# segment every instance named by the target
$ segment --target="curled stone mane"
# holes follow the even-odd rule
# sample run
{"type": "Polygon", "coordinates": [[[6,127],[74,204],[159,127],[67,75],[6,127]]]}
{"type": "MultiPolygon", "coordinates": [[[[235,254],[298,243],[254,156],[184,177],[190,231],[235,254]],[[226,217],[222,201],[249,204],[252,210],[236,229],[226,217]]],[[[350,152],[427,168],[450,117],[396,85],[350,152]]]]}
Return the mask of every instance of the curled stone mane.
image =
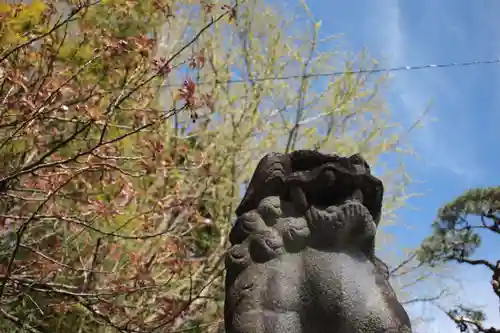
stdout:
{"type": "Polygon", "coordinates": [[[388,268],[375,256],[374,249],[376,231],[380,219],[383,196],[383,183],[372,175],[368,163],[359,155],[343,157],[304,150],[285,154],[272,153],[265,156],[258,164],[245,195],[236,211],[237,219],[229,236],[231,245],[226,258],[226,288],[225,317],[226,333],[305,333],[410,332],[409,320],[388,282],[388,268]],[[360,296],[375,301],[372,309],[361,303],[360,296]],[[373,287],[354,287],[364,279],[373,287]]]}

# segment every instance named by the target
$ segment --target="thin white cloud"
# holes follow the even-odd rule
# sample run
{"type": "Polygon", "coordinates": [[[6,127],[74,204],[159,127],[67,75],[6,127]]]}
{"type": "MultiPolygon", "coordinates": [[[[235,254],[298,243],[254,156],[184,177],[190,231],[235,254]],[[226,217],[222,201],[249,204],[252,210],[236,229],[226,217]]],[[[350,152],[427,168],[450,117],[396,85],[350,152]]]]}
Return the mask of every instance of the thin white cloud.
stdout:
{"type": "MultiPolygon", "coordinates": [[[[453,120],[447,117],[448,126],[446,130],[442,123],[437,123],[424,119],[424,127],[415,131],[411,138],[412,144],[423,159],[418,162],[428,167],[441,169],[458,176],[466,182],[471,183],[482,177],[482,170],[473,158],[464,159],[464,155],[469,157],[474,154],[473,141],[468,135],[458,142],[449,138],[454,128],[453,120]]],[[[384,65],[391,67],[406,65],[417,65],[424,64],[432,58],[426,50],[435,50],[436,45],[424,45],[415,41],[403,23],[403,14],[399,1],[380,1],[373,15],[372,21],[368,23],[372,30],[368,37],[373,39],[373,43],[377,44],[374,48],[380,50],[384,65]],[[374,21],[380,22],[374,25],[374,21]]],[[[429,106],[430,101],[446,97],[448,101],[456,99],[457,93],[454,88],[455,84],[447,75],[446,70],[438,69],[418,71],[393,73],[391,85],[391,99],[396,102],[395,112],[403,112],[408,124],[412,123],[418,119],[429,106]]],[[[441,15],[432,8],[424,17],[424,24],[428,24],[435,19],[443,20],[446,15],[441,15]]],[[[440,110],[433,106],[427,116],[440,119],[440,110]]],[[[453,25],[452,33],[460,37],[461,26],[453,25]]]]}

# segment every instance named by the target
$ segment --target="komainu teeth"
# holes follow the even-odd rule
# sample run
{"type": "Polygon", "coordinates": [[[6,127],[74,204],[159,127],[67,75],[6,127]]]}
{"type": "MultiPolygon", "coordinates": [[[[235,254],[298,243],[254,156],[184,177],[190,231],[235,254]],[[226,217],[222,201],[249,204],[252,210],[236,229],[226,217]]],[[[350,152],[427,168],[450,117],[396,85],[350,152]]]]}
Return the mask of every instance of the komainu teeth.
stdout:
{"type": "Polygon", "coordinates": [[[364,199],[362,191],[360,189],[356,189],[353,193],[351,197],[351,200],[356,201],[362,204],[364,199]]]}

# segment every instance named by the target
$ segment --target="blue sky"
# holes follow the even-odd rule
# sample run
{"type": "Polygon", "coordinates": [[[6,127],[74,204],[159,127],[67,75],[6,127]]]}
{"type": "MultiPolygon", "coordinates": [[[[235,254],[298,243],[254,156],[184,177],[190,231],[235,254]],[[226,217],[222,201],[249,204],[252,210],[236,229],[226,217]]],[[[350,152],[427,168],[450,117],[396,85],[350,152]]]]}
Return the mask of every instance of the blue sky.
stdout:
{"type": "MultiPolygon", "coordinates": [[[[415,247],[430,231],[429,227],[439,207],[468,188],[500,184],[500,175],[497,171],[500,160],[496,145],[498,141],[496,132],[500,119],[499,103],[500,99],[500,65],[477,66],[397,72],[393,74],[387,96],[391,108],[397,118],[409,126],[432,103],[424,128],[415,131],[409,137],[409,142],[417,152],[418,158],[407,158],[405,162],[412,178],[419,181],[410,187],[409,192],[425,193],[423,197],[413,198],[409,202],[413,208],[400,210],[399,217],[402,226],[388,230],[397,235],[397,247],[415,247]]],[[[322,21],[322,31],[327,34],[342,33],[341,46],[344,51],[359,51],[364,47],[385,67],[485,60],[500,58],[500,27],[498,20],[500,5],[499,1],[431,0],[409,1],[385,0],[308,0],[308,4],[315,18],[322,21]]],[[[469,282],[474,294],[466,296],[483,304],[490,304],[488,314],[491,318],[490,324],[500,325],[498,306],[489,286],[490,275],[483,269],[461,269],[459,276],[469,282]]],[[[454,325],[438,314],[436,322],[422,329],[427,333],[457,331],[454,325]]],[[[478,255],[485,254],[487,258],[494,259],[484,251],[479,251],[478,255]]],[[[493,239],[489,238],[490,254],[493,239]]],[[[496,246],[500,254],[500,243],[496,246]]]]}

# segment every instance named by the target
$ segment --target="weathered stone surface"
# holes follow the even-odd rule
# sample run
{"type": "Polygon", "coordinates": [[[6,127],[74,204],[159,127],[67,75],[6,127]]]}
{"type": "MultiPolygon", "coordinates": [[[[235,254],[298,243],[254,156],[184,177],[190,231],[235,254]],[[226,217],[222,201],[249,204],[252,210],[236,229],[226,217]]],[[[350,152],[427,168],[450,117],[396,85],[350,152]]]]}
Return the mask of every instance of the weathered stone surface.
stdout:
{"type": "Polygon", "coordinates": [[[236,211],[238,217],[230,235],[231,246],[226,259],[226,281],[225,326],[227,333],[374,333],[411,332],[409,319],[389,283],[387,266],[375,256],[374,247],[377,226],[380,219],[383,195],[383,182],[371,175],[369,165],[358,154],[347,158],[310,151],[297,151],[290,154],[269,154],[259,162],[246,194],[236,211]]]}

